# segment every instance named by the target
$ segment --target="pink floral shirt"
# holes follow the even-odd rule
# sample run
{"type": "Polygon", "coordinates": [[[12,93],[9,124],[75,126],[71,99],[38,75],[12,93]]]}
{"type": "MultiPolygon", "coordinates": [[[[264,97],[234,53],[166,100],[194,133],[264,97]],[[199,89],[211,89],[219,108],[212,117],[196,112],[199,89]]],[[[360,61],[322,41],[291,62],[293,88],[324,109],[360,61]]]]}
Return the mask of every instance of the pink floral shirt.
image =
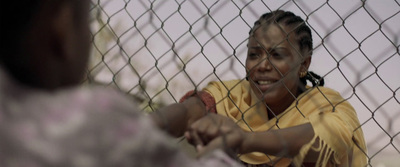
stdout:
{"type": "Polygon", "coordinates": [[[45,166],[86,167],[116,166],[127,167],[157,167],[161,166],[172,167],[176,166],[207,167],[241,166],[235,161],[219,150],[215,151],[208,156],[197,159],[190,158],[182,151],[178,149],[176,142],[155,127],[150,119],[142,114],[136,107],[135,103],[116,91],[103,88],[90,88],[84,87],[52,92],[47,92],[36,90],[22,86],[9,79],[4,72],[0,69],[0,167],[41,167],[45,166]]]}

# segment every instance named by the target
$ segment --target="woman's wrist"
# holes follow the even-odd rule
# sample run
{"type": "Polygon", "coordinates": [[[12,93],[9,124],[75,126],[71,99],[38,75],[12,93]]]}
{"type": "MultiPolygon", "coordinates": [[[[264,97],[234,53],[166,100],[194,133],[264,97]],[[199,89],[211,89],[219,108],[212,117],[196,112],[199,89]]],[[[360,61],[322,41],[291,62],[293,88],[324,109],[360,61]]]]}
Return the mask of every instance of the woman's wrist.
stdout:
{"type": "Polygon", "coordinates": [[[243,135],[243,140],[239,150],[239,153],[242,154],[253,152],[256,150],[253,149],[255,133],[253,132],[244,132],[243,135]]]}

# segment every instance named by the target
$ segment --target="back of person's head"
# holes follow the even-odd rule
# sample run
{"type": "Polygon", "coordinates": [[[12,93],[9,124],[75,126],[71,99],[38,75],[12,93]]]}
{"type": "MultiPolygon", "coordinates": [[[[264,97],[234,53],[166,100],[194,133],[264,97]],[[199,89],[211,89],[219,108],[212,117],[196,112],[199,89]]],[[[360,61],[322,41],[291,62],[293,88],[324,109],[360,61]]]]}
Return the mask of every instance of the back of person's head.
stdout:
{"type": "Polygon", "coordinates": [[[24,33],[29,25],[33,15],[36,11],[38,4],[38,0],[22,0],[20,1],[11,1],[8,3],[1,5],[0,9],[1,13],[0,17],[1,19],[1,27],[0,25],[1,31],[0,35],[1,37],[1,44],[0,46],[2,51],[1,55],[2,55],[1,59],[10,59],[10,57],[4,57],[4,54],[14,54],[20,51],[19,50],[18,46],[23,35],[24,37],[24,33]]]}
{"type": "Polygon", "coordinates": [[[12,76],[17,81],[27,86],[43,89],[55,89],[63,87],[72,86],[78,84],[81,80],[85,70],[88,57],[90,32],[89,34],[88,24],[89,0],[20,0],[16,1],[11,1],[0,6],[1,14],[1,45],[0,64],[4,70],[12,76]]]}

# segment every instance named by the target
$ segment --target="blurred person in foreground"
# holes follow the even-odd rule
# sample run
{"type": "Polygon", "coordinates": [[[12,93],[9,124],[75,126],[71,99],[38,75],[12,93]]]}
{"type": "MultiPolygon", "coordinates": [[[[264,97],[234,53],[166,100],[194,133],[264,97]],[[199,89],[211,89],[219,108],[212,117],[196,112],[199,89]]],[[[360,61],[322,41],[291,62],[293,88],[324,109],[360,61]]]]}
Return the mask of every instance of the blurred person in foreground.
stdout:
{"type": "Polygon", "coordinates": [[[139,112],[135,104],[122,93],[101,87],[77,87],[82,81],[88,61],[90,41],[89,22],[88,23],[90,0],[21,0],[11,1],[1,6],[1,46],[0,69],[0,166],[5,167],[67,166],[82,167],[116,166],[143,167],[168,166],[240,166],[236,162],[220,150],[216,150],[209,154],[198,159],[191,158],[177,148],[175,142],[155,127],[150,119],[139,112]]]}
{"type": "Polygon", "coordinates": [[[161,127],[175,136],[185,136],[197,149],[200,153],[205,153],[212,148],[228,146],[229,150],[234,151],[243,163],[249,166],[277,166],[281,167],[292,166],[355,166],[359,167],[367,165],[366,147],[362,130],[354,108],[338,92],[323,86],[324,82],[322,78],[309,70],[313,48],[311,30],[305,23],[303,19],[289,11],[278,10],[263,14],[255,23],[250,31],[247,45],[248,51],[246,62],[247,79],[224,81],[217,81],[209,83],[203,90],[189,92],[182,98],[180,103],[170,105],[152,114],[155,121],[161,127]],[[308,86],[307,82],[311,82],[313,86],[308,86]]]}

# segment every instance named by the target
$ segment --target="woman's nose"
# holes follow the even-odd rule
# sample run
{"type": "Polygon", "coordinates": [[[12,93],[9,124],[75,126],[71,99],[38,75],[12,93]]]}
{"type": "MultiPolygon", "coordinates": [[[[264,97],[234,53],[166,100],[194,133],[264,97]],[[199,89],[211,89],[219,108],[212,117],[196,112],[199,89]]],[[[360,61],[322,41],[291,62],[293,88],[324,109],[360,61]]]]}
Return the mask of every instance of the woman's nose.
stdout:
{"type": "Polygon", "coordinates": [[[263,71],[267,71],[272,69],[271,63],[269,59],[268,60],[268,56],[264,56],[266,57],[264,58],[259,62],[258,66],[258,70],[263,71]]]}

